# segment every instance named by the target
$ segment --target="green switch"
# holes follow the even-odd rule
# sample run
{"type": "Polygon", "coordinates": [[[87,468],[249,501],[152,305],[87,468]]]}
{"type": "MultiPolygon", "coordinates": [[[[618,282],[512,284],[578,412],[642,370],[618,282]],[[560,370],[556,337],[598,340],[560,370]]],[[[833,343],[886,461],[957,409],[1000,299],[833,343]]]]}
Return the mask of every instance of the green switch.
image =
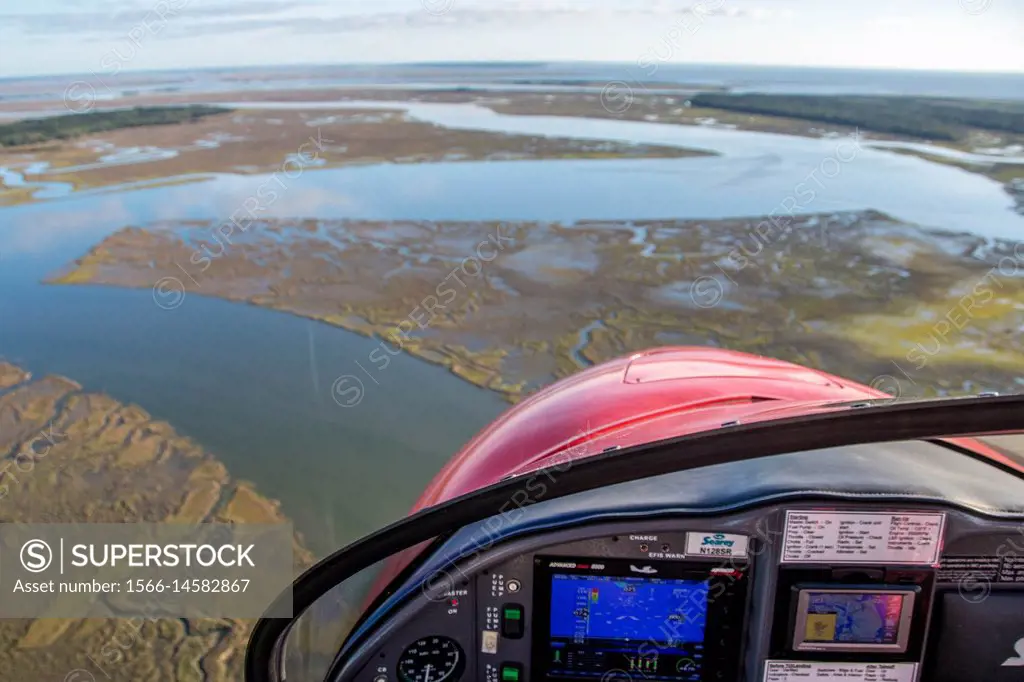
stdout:
{"type": "Polygon", "coordinates": [[[511,639],[519,639],[523,637],[525,632],[524,615],[524,609],[522,605],[513,603],[502,604],[501,632],[504,637],[511,639]]]}
{"type": "Polygon", "coordinates": [[[500,670],[500,678],[502,682],[520,682],[522,675],[522,667],[516,664],[503,663],[500,670]]]}

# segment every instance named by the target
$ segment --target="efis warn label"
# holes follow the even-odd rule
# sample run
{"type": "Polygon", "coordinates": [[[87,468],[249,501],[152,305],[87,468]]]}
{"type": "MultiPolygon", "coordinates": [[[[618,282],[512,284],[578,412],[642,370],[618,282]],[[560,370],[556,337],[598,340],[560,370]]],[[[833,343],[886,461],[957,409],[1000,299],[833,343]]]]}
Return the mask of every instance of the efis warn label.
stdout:
{"type": "Polygon", "coordinates": [[[686,555],[691,556],[732,557],[746,557],[748,552],[748,537],[744,535],[717,533],[702,533],[688,532],[686,540],[686,555]]]}

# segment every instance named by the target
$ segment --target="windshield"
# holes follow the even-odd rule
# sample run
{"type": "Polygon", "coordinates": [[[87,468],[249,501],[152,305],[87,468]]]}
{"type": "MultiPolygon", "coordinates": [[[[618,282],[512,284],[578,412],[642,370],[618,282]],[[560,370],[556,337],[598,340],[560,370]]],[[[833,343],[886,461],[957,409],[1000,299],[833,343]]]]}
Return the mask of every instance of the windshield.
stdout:
{"type": "MultiPolygon", "coordinates": [[[[1000,434],[969,439],[973,445],[993,448],[997,456],[982,455],[983,467],[993,474],[992,463],[1020,473],[1024,468],[1021,432],[1005,430],[1019,421],[1020,405],[1003,398],[1000,404],[974,402],[968,405],[955,400],[893,403],[873,412],[859,409],[811,419],[782,420],[729,432],[701,434],[650,444],[639,449],[609,452],[533,476],[510,477],[501,483],[420,512],[328,557],[296,584],[295,621],[261,619],[255,631],[246,662],[248,672],[280,670],[280,679],[305,681],[325,680],[329,670],[337,671],[374,630],[370,622],[381,628],[380,617],[419,599],[444,603],[474,582],[464,567],[497,544],[545,528],[523,521],[545,503],[569,495],[571,508],[586,509],[600,499],[631,498],[618,484],[710,465],[727,479],[726,470],[749,459],[781,454],[775,465],[780,473],[824,458],[826,470],[836,465],[828,447],[864,443],[880,448],[911,445],[896,434],[947,443],[954,450],[968,442],[958,424],[972,424],[970,434],[989,433],[1000,434]],[[418,540],[434,542],[415,546],[422,549],[406,570],[389,584],[380,578],[389,574],[388,565],[400,560],[418,540]],[[801,432],[805,452],[792,452],[784,445],[792,432],[801,432]],[[277,639],[284,645],[277,661],[269,644],[277,639]],[[538,492],[536,481],[543,475],[551,485],[538,492]],[[352,618],[349,608],[358,603],[363,616],[352,618]],[[340,648],[333,665],[330,653],[340,648]],[[600,498],[587,494],[599,489],[600,498]]],[[[860,461],[869,451],[846,450],[841,456],[860,461]]],[[[927,459],[916,462],[916,476],[928,468],[927,459]]],[[[768,530],[763,539],[770,545],[775,532],[768,530]]],[[[896,450],[887,456],[901,458],[909,453],[896,450]]],[[[571,518],[562,522],[571,527],[579,520],[571,518]]],[[[908,463],[893,462],[893,472],[908,463]]],[[[677,477],[670,487],[687,484],[677,477]]],[[[929,457],[941,455],[941,450],[929,450],[929,457]]],[[[622,680],[636,679],[623,671],[622,680]]],[[[971,583],[961,582],[959,588],[966,589],[971,583]]]]}
{"type": "MultiPolygon", "coordinates": [[[[269,0],[239,4],[223,0],[48,0],[0,9],[0,525],[72,523],[230,524],[286,528],[293,572],[406,515],[452,455],[499,415],[543,387],[609,360],[665,345],[739,351],[826,372],[864,396],[908,398],[1021,392],[1024,278],[1024,6],[1011,0],[907,0],[902,2],[539,0],[269,0]]],[[[99,612],[0,612],[0,677],[13,679],[236,680],[253,613],[225,608],[203,611],[194,592],[192,608],[126,621],[124,603],[99,612]]],[[[785,395],[737,395],[741,401],[842,399],[808,373],[785,395]]],[[[368,575],[336,608],[357,615],[374,578],[368,575]]],[[[329,650],[341,635],[310,627],[307,650],[329,650]]],[[[706,378],[707,366],[685,362],[685,371],[706,378]]]]}

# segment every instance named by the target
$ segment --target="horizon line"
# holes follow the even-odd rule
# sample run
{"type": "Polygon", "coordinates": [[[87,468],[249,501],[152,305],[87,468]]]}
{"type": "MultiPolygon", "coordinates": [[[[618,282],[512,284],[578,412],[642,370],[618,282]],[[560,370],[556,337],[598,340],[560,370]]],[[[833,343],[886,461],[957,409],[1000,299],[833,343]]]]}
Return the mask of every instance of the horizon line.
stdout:
{"type": "MultiPolygon", "coordinates": [[[[25,80],[89,76],[116,78],[131,75],[174,73],[186,71],[239,71],[264,69],[370,67],[443,67],[466,66],[529,67],[555,65],[580,65],[637,66],[631,62],[622,62],[584,59],[570,60],[538,60],[534,61],[482,59],[478,60],[328,62],[306,62],[246,65],[221,64],[201,67],[178,66],[146,69],[124,69],[115,74],[98,74],[94,72],[69,72],[0,76],[0,81],[25,80]]],[[[924,73],[1002,76],[1024,76],[1024,70],[1018,71],[933,69],[893,66],[859,66],[776,64],[740,62],[670,62],[661,63],[670,66],[715,67],[762,69],[800,69],[812,71],[855,71],[924,73]]]]}

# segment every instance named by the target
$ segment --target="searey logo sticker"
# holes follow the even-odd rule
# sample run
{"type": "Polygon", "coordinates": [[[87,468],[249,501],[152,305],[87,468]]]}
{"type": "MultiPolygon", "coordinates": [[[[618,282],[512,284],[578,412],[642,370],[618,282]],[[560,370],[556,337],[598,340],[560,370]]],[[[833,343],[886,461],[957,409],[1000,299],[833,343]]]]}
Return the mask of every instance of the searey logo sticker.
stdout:
{"type": "Polygon", "coordinates": [[[748,552],[748,543],[749,539],[746,535],[719,533],[707,533],[689,532],[686,539],[686,555],[691,556],[722,557],[746,557],[748,552]]]}
{"type": "Polygon", "coordinates": [[[725,534],[718,533],[712,536],[705,536],[702,542],[702,546],[713,546],[732,547],[736,541],[727,539],[725,534]]]}

